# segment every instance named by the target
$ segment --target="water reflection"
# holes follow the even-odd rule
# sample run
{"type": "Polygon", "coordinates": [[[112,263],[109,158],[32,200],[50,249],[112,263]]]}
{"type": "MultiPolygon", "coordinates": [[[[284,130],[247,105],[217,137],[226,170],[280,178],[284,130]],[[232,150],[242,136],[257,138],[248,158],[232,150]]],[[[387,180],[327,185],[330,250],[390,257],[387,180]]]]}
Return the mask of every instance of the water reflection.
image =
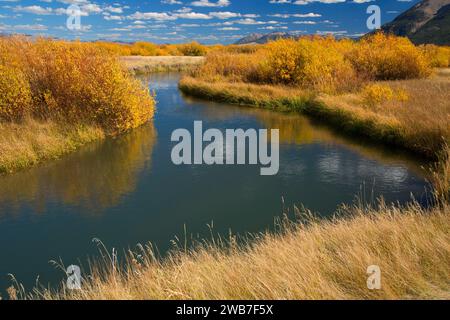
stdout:
{"type": "Polygon", "coordinates": [[[79,151],[61,160],[12,175],[0,177],[0,216],[16,212],[24,205],[30,206],[34,212],[39,213],[45,212],[48,205],[52,202],[60,202],[66,205],[80,207],[80,212],[97,213],[104,209],[118,205],[124,196],[134,191],[139,174],[144,170],[150,170],[152,151],[157,139],[156,129],[153,124],[149,124],[117,138],[90,144],[79,151]]]}
{"type": "MultiPolygon", "coordinates": [[[[238,119],[254,119],[258,120],[262,128],[273,129],[279,129],[280,144],[305,145],[319,143],[323,145],[336,146],[344,147],[357,153],[365,157],[386,164],[401,164],[403,170],[410,170],[420,176],[426,176],[429,172],[423,168],[426,164],[423,160],[405,152],[397,150],[340,133],[326,125],[318,122],[296,113],[284,113],[250,107],[230,106],[223,107],[216,103],[203,101],[199,104],[200,100],[193,98],[185,97],[185,102],[194,107],[202,114],[202,118],[214,121],[218,121],[233,120],[233,124],[238,119]]],[[[338,165],[329,158],[327,163],[332,167],[338,165]]],[[[391,175],[392,172],[386,171],[383,175],[391,175]]],[[[386,168],[380,167],[382,171],[386,168]]]]}

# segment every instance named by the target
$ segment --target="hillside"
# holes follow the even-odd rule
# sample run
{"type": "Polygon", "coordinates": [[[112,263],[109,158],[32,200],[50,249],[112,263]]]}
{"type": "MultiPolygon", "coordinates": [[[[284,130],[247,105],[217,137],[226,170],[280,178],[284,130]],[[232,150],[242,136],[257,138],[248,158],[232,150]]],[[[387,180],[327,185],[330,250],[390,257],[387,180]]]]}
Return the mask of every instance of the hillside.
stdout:
{"type": "Polygon", "coordinates": [[[408,36],[414,43],[418,44],[431,43],[443,45],[450,45],[450,0],[424,0],[422,1],[400,15],[391,22],[383,26],[382,28],[385,32],[392,33],[399,36],[408,36]]]}

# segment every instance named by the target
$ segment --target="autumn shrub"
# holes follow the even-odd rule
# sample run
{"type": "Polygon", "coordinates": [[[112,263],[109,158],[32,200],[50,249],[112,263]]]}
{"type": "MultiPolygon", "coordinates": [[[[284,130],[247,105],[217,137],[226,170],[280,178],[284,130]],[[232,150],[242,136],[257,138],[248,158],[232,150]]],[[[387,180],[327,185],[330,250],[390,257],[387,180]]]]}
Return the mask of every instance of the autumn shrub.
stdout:
{"type": "Polygon", "coordinates": [[[158,47],[154,44],[149,42],[135,42],[131,47],[131,55],[146,56],[156,56],[157,54],[158,47]]]}
{"type": "Polygon", "coordinates": [[[30,108],[31,102],[31,91],[29,85],[22,72],[8,66],[0,64],[0,120],[5,120],[10,121],[23,119],[30,108]]]}
{"type": "Polygon", "coordinates": [[[424,54],[421,50],[412,43],[409,39],[381,33],[378,33],[364,38],[357,43],[348,55],[348,57],[357,71],[364,76],[373,80],[395,80],[419,78],[427,77],[431,72],[431,67],[424,54]]]}
{"type": "MultiPolygon", "coordinates": [[[[113,55],[124,56],[128,56],[132,55],[131,46],[132,45],[109,42],[97,41],[99,42],[93,42],[96,46],[105,50],[110,54],[113,55]]],[[[88,46],[93,44],[87,43],[85,44],[88,46]]]]}
{"type": "Polygon", "coordinates": [[[213,46],[209,49],[214,52],[220,52],[234,54],[251,54],[256,52],[259,50],[264,48],[264,46],[259,44],[251,44],[247,45],[237,45],[217,46],[213,46]]]}
{"type": "Polygon", "coordinates": [[[401,89],[394,89],[387,85],[374,83],[373,84],[369,84],[364,87],[362,91],[362,95],[363,101],[366,105],[373,107],[389,101],[395,101],[404,102],[409,99],[407,92],[401,89]]]}
{"type": "Polygon", "coordinates": [[[19,55],[15,52],[11,52],[10,44],[6,41],[0,40],[0,120],[12,121],[13,120],[19,120],[23,118],[29,110],[31,105],[31,94],[30,87],[21,67],[22,66],[19,55]]]}
{"type": "MultiPolygon", "coordinates": [[[[431,65],[436,63],[430,62],[431,58],[425,54],[425,50],[413,45],[408,39],[378,33],[357,41],[347,39],[337,40],[332,37],[311,36],[298,39],[280,39],[264,45],[215,47],[209,51],[205,63],[194,76],[201,77],[205,80],[223,80],[235,82],[239,81],[260,84],[284,85],[298,87],[326,93],[339,93],[353,91],[358,91],[367,83],[374,80],[393,80],[422,78],[431,74],[431,65]]],[[[434,59],[444,60],[446,49],[430,47],[429,51],[437,51],[433,55],[434,59]]]]}
{"type": "Polygon", "coordinates": [[[16,64],[12,70],[4,67],[0,70],[2,77],[0,81],[3,101],[15,100],[15,104],[11,104],[9,119],[19,119],[25,117],[25,110],[30,116],[46,119],[50,118],[63,120],[70,123],[90,123],[98,125],[108,132],[117,133],[139,126],[153,116],[154,102],[147,89],[143,88],[140,82],[131,77],[122,67],[115,56],[109,55],[107,51],[93,44],[57,41],[42,39],[31,41],[20,38],[1,40],[7,44],[11,55],[20,56],[20,63],[16,64]],[[26,106],[28,101],[32,102],[29,110],[15,105],[26,106]]]}
{"type": "Polygon", "coordinates": [[[203,46],[197,42],[196,43],[195,41],[190,43],[181,45],[178,46],[178,50],[185,56],[202,56],[206,54],[207,50],[205,46],[203,46]]]}
{"type": "Polygon", "coordinates": [[[254,82],[256,73],[258,72],[259,64],[258,60],[253,55],[241,54],[235,54],[218,51],[219,52],[214,52],[207,55],[205,63],[198,69],[196,73],[205,79],[213,81],[223,80],[225,78],[229,81],[235,81],[254,82]]]}
{"type": "Polygon", "coordinates": [[[295,85],[327,92],[339,91],[345,88],[355,85],[357,82],[357,76],[350,62],[346,60],[344,54],[338,49],[336,40],[328,38],[319,38],[309,39],[305,38],[300,40],[284,39],[272,42],[267,45],[267,56],[264,62],[265,68],[267,72],[266,80],[276,84],[295,85]]]}
{"type": "Polygon", "coordinates": [[[430,44],[426,45],[421,46],[421,49],[425,55],[428,61],[432,67],[441,68],[445,68],[450,66],[450,47],[442,47],[430,44]]]}
{"type": "Polygon", "coordinates": [[[182,54],[179,50],[177,46],[172,44],[163,44],[158,48],[157,53],[158,56],[181,56],[182,54]]]}

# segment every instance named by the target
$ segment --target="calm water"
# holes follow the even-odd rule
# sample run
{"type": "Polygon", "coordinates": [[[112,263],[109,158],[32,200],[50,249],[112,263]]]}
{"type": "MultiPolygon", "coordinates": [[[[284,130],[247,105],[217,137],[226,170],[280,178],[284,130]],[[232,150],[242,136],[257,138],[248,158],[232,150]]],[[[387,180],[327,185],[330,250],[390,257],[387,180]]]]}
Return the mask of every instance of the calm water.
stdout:
{"type": "Polygon", "coordinates": [[[411,194],[424,203],[426,184],[419,162],[396,153],[345,138],[300,116],[204,102],[183,97],[177,89],[177,75],[157,75],[149,79],[150,87],[157,92],[158,109],[154,122],[121,137],[90,145],[64,159],[6,177],[0,177],[0,289],[11,285],[7,273],[12,273],[29,288],[39,274],[41,283],[54,282],[63,275],[50,264],[49,260],[61,258],[67,266],[98,252],[91,239],[99,238],[110,248],[127,248],[139,243],[153,242],[163,254],[176,236],[184,237],[184,225],[189,235],[208,236],[210,232],[207,225],[213,223],[215,233],[227,234],[230,229],[235,233],[256,232],[271,228],[275,217],[281,214],[284,207],[300,204],[329,216],[341,202],[352,203],[357,195],[364,195],[367,201],[382,194],[388,201],[404,202],[411,199],[411,194]],[[259,175],[259,166],[174,166],[170,159],[171,148],[170,135],[175,128],[193,128],[193,120],[203,120],[203,128],[280,128],[280,171],[277,176],[263,177],[259,175]]]}

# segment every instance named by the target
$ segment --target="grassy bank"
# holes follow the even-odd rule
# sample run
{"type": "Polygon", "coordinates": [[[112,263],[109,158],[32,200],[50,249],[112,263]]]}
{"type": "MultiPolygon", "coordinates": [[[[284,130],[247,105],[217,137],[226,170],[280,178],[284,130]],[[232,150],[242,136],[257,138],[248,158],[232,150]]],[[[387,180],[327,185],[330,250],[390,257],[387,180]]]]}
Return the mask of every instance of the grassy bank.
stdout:
{"type": "Polygon", "coordinates": [[[194,67],[196,67],[204,61],[204,57],[175,56],[157,56],[153,57],[145,56],[125,56],[120,58],[121,61],[129,71],[136,75],[143,74],[162,72],[181,72],[190,70],[194,67]]]}
{"type": "Polygon", "coordinates": [[[401,88],[408,96],[407,101],[389,100],[382,101],[375,106],[369,107],[366,103],[364,92],[351,93],[336,95],[315,93],[311,90],[276,85],[260,85],[238,82],[229,82],[223,81],[209,82],[198,78],[186,77],[181,80],[179,87],[186,94],[209,100],[282,111],[292,111],[301,112],[322,120],[343,131],[353,134],[365,136],[375,141],[401,147],[433,159],[442,148],[444,142],[450,141],[450,128],[449,124],[450,108],[450,77],[436,75],[430,79],[383,82],[383,86],[388,86],[394,88],[401,88]]]}
{"type": "Polygon", "coordinates": [[[105,259],[92,266],[91,277],[86,277],[81,291],[67,290],[64,286],[56,292],[40,289],[27,295],[15,289],[8,290],[13,297],[40,299],[419,299],[423,298],[440,299],[449,299],[450,257],[450,207],[446,204],[426,212],[415,204],[402,209],[385,206],[376,209],[345,208],[340,211],[341,217],[328,221],[320,221],[309,218],[307,223],[281,223],[279,232],[275,234],[254,235],[244,246],[237,246],[234,237],[229,242],[217,240],[199,244],[192,251],[185,251],[182,245],[165,260],[157,260],[150,246],[129,254],[127,268],[119,268],[115,254],[104,253],[105,259]],[[368,290],[366,282],[368,276],[365,272],[370,265],[380,266],[382,274],[382,290],[368,290]]]}
{"type": "Polygon", "coordinates": [[[110,135],[116,135],[139,126],[152,119],[154,110],[154,101],[148,90],[125,70],[117,58],[95,44],[38,39],[32,40],[22,37],[2,37],[0,43],[0,173],[9,173],[49,159],[55,159],[89,142],[110,135]]]}
{"type": "Polygon", "coordinates": [[[69,153],[90,142],[104,138],[106,134],[104,130],[97,126],[91,125],[72,125],[50,120],[40,120],[28,119],[20,123],[0,123],[0,174],[5,174],[29,167],[45,161],[57,159],[64,155],[69,153]]]}

